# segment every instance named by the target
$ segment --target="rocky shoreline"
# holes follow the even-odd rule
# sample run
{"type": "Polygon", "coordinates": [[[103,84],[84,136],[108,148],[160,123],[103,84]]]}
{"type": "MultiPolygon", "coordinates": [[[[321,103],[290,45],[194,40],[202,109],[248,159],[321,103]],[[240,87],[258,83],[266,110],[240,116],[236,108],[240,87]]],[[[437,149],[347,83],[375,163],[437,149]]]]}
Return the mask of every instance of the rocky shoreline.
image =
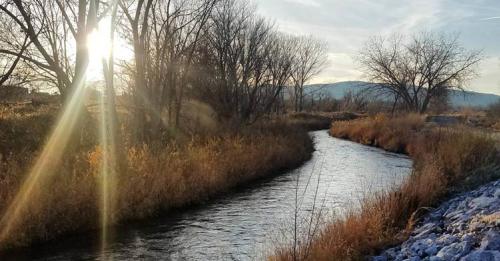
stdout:
{"type": "Polygon", "coordinates": [[[400,245],[383,251],[381,255],[372,257],[373,261],[405,260],[416,261],[422,260],[437,261],[459,260],[468,261],[500,261],[500,180],[488,184],[470,192],[464,193],[445,202],[425,216],[422,221],[412,233],[409,239],[400,245]]]}

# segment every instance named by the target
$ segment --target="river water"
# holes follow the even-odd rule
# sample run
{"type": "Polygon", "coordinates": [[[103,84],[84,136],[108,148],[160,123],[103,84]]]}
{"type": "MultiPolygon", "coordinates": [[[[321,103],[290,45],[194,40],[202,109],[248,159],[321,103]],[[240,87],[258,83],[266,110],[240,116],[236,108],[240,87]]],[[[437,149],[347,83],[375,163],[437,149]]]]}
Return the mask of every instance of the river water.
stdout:
{"type": "Polygon", "coordinates": [[[228,195],[187,211],[117,228],[117,232],[103,251],[96,245],[97,239],[91,236],[69,238],[22,252],[5,259],[22,260],[109,260],[250,260],[261,259],[277,244],[290,241],[293,237],[296,223],[307,225],[298,226],[297,233],[301,236],[312,234],[316,225],[321,226],[321,217],[327,218],[334,214],[340,214],[346,209],[356,207],[363,196],[397,185],[411,172],[411,160],[405,156],[386,152],[382,150],[330,137],[326,131],[317,131],[309,133],[314,139],[316,149],[311,160],[296,169],[228,195]]]}

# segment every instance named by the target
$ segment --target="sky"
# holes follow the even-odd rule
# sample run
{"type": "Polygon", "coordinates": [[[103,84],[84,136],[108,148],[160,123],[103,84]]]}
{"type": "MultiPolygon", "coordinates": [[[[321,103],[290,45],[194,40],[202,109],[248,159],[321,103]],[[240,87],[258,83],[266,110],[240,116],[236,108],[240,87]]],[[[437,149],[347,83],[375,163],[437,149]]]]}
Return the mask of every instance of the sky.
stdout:
{"type": "Polygon", "coordinates": [[[304,34],[327,40],[329,48],[329,62],[323,72],[314,79],[312,83],[329,83],[352,80],[363,80],[363,76],[354,58],[370,36],[388,36],[394,33],[411,34],[425,31],[440,32],[453,34],[458,33],[462,44],[466,49],[482,50],[484,58],[478,69],[479,76],[467,85],[468,90],[480,92],[500,94],[500,0],[255,0],[258,12],[275,23],[281,31],[299,35],[304,34]]]}

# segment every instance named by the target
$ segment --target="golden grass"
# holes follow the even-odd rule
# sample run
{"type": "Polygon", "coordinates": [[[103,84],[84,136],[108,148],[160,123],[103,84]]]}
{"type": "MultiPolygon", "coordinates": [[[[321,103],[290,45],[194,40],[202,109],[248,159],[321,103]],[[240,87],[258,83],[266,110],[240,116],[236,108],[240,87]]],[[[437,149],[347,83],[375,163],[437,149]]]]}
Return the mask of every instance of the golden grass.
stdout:
{"type": "Polygon", "coordinates": [[[492,128],[497,131],[500,131],[500,120],[498,121],[494,124],[493,124],[492,128]]]}
{"type": "Polygon", "coordinates": [[[380,147],[389,151],[403,153],[407,152],[407,146],[412,144],[408,141],[414,136],[415,132],[420,131],[424,126],[424,120],[422,116],[417,114],[410,114],[403,118],[395,118],[389,119],[385,114],[379,114],[373,117],[349,121],[335,122],[330,130],[331,135],[339,138],[348,139],[362,144],[380,147]]]}
{"type": "Polygon", "coordinates": [[[499,176],[491,176],[493,169],[498,170],[500,155],[490,137],[471,133],[463,130],[427,129],[422,118],[416,114],[390,119],[382,114],[375,117],[346,122],[335,122],[330,130],[331,135],[398,152],[407,152],[414,160],[414,170],[409,179],[398,188],[371,196],[365,199],[360,209],[351,210],[344,216],[332,222],[312,240],[310,249],[301,244],[294,259],[293,248],[279,248],[269,260],[364,260],[366,255],[372,255],[385,248],[404,240],[422,211],[437,204],[445,197],[455,190],[480,184],[499,176]]]}
{"type": "MultiPolygon", "coordinates": [[[[134,146],[124,145],[120,149],[125,159],[120,165],[114,201],[115,207],[110,215],[109,224],[115,224],[128,220],[149,217],[159,212],[199,203],[235,187],[263,177],[271,175],[279,171],[297,166],[310,157],[313,150],[312,142],[305,128],[300,128],[301,123],[296,121],[292,124],[275,120],[272,124],[262,124],[236,132],[224,132],[212,137],[194,138],[185,143],[173,143],[167,147],[134,146]]],[[[6,240],[1,243],[0,249],[14,248],[58,237],[65,234],[99,228],[100,222],[99,203],[99,183],[101,172],[102,149],[96,144],[89,146],[77,146],[70,149],[55,170],[55,179],[37,185],[30,199],[6,240]]],[[[3,130],[0,134],[2,149],[4,144],[10,144],[0,159],[0,212],[4,211],[12,200],[38,153],[40,145],[51,126],[50,122],[31,133],[20,135],[3,130]],[[22,140],[29,135],[37,136],[32,139],[22,140]],[[9,137],[11,141],[5,141],[4,137],[9,137]],[[29,145],[29,149],[21,149],[29,145]]],[[[2,114],[2,127],[15,129],[28,128],[43,121],[54,112],[50,109],[43,111],[36,110],[15,115],[11,112],[2,114]]],[[[85,139],[92,139],[89,134],[85,139]]]]}
{"type": "Polygon", "coordinates": [[[0,154],[5,156],[9,153],[14,153],[23,150],[27,150],[31,151],[35,150],[42,145],[45,138],[50,130],[55,118],[56,112],[55,108],[46,106],[39,108],[20,106],[6,107],[8,106],[0,106],[0,135],[1,139],[0,154]],[[20,142],[22,142],[24,146],[21,146],[20,142]]]}

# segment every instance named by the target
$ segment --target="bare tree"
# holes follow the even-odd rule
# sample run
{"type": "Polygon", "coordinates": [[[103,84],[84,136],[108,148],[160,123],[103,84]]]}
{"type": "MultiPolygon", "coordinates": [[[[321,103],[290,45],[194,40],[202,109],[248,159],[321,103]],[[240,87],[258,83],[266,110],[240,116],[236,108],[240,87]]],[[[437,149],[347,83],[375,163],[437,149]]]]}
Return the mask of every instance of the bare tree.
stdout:
{"type": "MultiPolygon", "coordinates": [[[[22,62],[22,58],[26,50],[29,46],[31,43],[26,36],[24,39],[18,51],[17,55],[12,54],[15,56],[15,57],[12,63],[8,63],[7,59],[4,59],[2,65],[1,63],[0,72],[0,86],[6,85],[5,84],[9,81],[11,81],[10,83],[12,86],[12,79],[17,78],[15,74],[14,73],[20,62],[22,62]]],[[[17,83],[15,84],[20,85],[26,81],[20,80],[22,79],[18,79],[17,80],[13,80],[17,83]]],[[[22,78],[26,78],[27,74],[22,77],[22,78]]],[[[1,28],[4,29],[6,28],[1,28]]]]}
{"type": "MultiPolygon", "coordinates": [[[[112,145],[119,144],[116,140],[121,141],[118,131],[119,125],[118,119],[118,115],[116,109],[116,97],[114,76],[115,70],[115,66],[114,51],[112,47],[107,57],[102,57],[103,74],[105,81],[105,89],[104,91],[105,101],[107,105],[106,110],[107,119],[106,123],[109,126],[105,126],[109,133],[111,134],[109,138],[116,139],[110,142],[112,145]]],[[[111,9],[111,17],[109,26],[110,30],[109,40],[111,44],[109,45],[113,46],[115,41],[115,35],[117,24],[117,20],[118,2],[116,1],[110,5],[111,9]]]]}
{"type": "Polygon", "coordinates": [[[21,39],[26,39],[24,44],[12,43],[0,38],[0,54],[6,57],[15,57],[20,60],[12,64],[11,68],[17,67],[20,62],[44,76],[40,78],[57,87],[63,98],[69,97],[72,92],[84,81],[89,61],[89,52],[87,44],[87,39],[90,32],[96,28],[98,21],[108,12],[110,4],[96,0],[34,0],[29,2],[18,0],[1,0],[0,5],[0,13],[10,21],[9,25],[16,25],[11,29],[17,36],[22,35],[21,39]]]}
{"type": "Polygon", "coordinates": [[[368,100],[368,96],[365,92],[361,91],[357,91],[357,92],[350,90],[349,90],[344,93],[342,100],[341,98],[341,104],[342,110],[348,111],[352,111],[357,112],[365,110],[367,107],[369,102],[368,100]]]}
{"type": "Polygon", "coordinates": [[[297,40],[296,56],[292,75],[293,83],[293,95],[295,111],[302,111],[304,104],[304,85],[315,76],[317,76],[324,68],[327,63],[327,46],[325,42],[319,40],[310,36],[308,37],[299,37],[297,40]]]}
{"type": "Polygon", "coordinates": [[[198,49],[197,69],[194,80],[194,87],[199,98],[210,104],[217,113],[220,119],[237,123],[252,123],[262,116],[272,111],[275,104],[279,101],[283,89],[289,82],[293,68],[295,53],[295,41],[293,37],[276,32],[273,26],[265,19],[257,16],[254,7],[242,1],[228,0],[218,2],[203,38],[204,44],[198,49]]]}
{"type": "Polygon", "coordinates": [[[367,78],[376,84],[370,85],[381,93],[395,97],[395,103],[400,102],[404,104],[407,110],[423,113],[427,110],[431,101],[437,97],[444,95],[451,89],[463,89],[463,84],[476,75],[476,68],[482,57],[480,51],[468,51],[459,44],[457,35],[450,36],[445,34],[425,33],[420,33],[407,38],[395,35],[389,38],[376,37],[369,40],[359,56],[359,61],[365,71],[367,78]]]}
{"type": "MultiPolygon", "coordinates": [[[[296,54],[295,50],[297,42],[297,38],[293,36],[281,33],[276,33],[274,40],[272,49],[269,60],[269,68],[272,81],[271,86],[275,86],[274,94],[271,101],[269,102],[269,106],[276,106],[274,111],[279,112],[284,110],[284,92],[286,87],[291,84],[291,78],[294,67],[294,62],[296,58],[296,54]]],[[[268,112],[267,107],[264,112],[268,112]]]]}
{"type": "Polygon", "coordinates": [[[133,72],[135,81],[133,89],[133,94],[135,102],[135,123],[139,140],[156,137],[161,134],[166,122],[163,118],[163,112],[168,111],[168,127],[178,127],[180,122],[180,116],[182,105],[187,87],[192,63],[202,30],[209,18],[217,0],[180,0],[176,1],[141,0],[119,4],[128,21],[125,31],[125,37],[131,40],[135,54],[134,61],[133,72]],[[147,123],[144,119],[150,119],[147,123]],[[146,135],[146,129],[150,132],[146,135]]]}
{"type": "Polygon", "coordinates": [[[128,29],[131,35],[130,39],[132,43],[134,54],[134,80],[132,92],[134,100],[133,102],[135,107],[133,111],[133,137],[138,141],[143,141],[145,138],[145,130],[147,129],[145,125],[146,113],[145,103],[147,106],[148,102],[144,102],[144,94],[148,88],[146,79],[146,64],[147,42],[147,35],[150,25],[150,20],[149,15],[153,6],[154,0],[139,0],[135,1],[119,1],[120,6],[128,22],[128,29]]]}

